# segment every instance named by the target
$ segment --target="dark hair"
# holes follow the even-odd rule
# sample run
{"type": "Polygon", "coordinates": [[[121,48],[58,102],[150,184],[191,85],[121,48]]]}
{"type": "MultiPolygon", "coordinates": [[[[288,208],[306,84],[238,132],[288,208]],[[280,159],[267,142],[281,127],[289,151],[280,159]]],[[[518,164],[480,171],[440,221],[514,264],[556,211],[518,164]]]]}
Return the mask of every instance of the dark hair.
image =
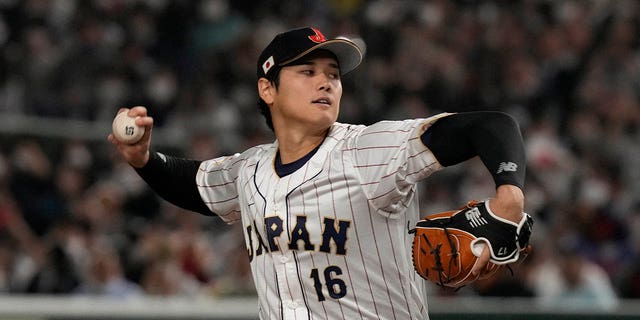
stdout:
{"type": "MultiPolygon", "coordinates": [[[[262,98],[258,97],[258,108],[261,114],[265,117],[265,121],[268,127],[274,132],[274,129],[271,115],[270,110],[267,104],[262,98]]],[[[277,66],[274,66],[271,71],[264,77],[268,80],[274,85],[276,89],[279,87],[279,79],[281,67],[277,66]]]]}

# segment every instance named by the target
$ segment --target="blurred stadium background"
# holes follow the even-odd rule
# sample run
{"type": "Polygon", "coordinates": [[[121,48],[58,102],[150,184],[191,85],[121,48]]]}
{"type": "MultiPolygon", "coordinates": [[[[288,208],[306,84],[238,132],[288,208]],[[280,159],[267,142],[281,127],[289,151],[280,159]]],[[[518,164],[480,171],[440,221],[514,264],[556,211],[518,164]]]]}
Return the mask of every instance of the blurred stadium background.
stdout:
{"type": "MultiPolygon", "coordinates": [[[[117,108],[145,104],[156,120],[153,142],[155,149],[200,160],[234,152],[274,139],[256,109],[255,59],[274,33],[300,25],[315,25],[328,35],[349,35],[363,38],[368,55],[359,69],[343,78],[345,90],[340,121],[358,123],[426,116],[442,111],[499,110],[513,114],[521,124],[528,153],[527,211],[535,217],[534,252],[513,272],[454,291],[430,288],[429,306],[435,319],[473,318],[478,319],[539,319],[640,318],[640,226],[640,2],[633,0],[412,1],[310,0],[260,1],[234,0],[0,0],[0,319],[98,319],[114,317],[126,319],[255,319],[255,297],[241,229],[179,209],[156,197],[124,162],[117,158],[106,138],[117,108]]],[[[493,184],[479,162],[473,161],[437,174],[421,186],[422,212],[434,212],[458,206],[470,197],[489,197],[493,184]]]]}

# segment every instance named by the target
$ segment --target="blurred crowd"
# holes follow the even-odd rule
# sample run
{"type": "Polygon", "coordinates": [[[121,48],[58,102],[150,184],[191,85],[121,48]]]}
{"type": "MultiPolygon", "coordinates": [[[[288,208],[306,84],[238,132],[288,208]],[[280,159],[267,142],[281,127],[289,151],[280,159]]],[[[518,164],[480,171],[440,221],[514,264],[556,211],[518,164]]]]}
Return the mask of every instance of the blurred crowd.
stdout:
{"type": "MultiPolygon", "coordinates": [[[[249,146],[274,140],[256,107],[256,57],[277,31],[310,24],[331,36],[353,36],[366,50],[365,62],[345,78],[340,121],[367,124],[378,120],[424,117],[443,111],[499,110],[513,115],[521,124],[528,155],[525,209],[536,219],[532,253],[512,271],[455,292],[433,287],[431,294],[532,297],[547,305],[611,308],[619,298],[640,298],[640,2],[632,0],[606,1],[592,0],[452,1],[328,0],[320,1],[172,0],[0,0],[0,116],[17,114],[44,118],[110,122],[120,106],[146,105],[158,128],[182,139],[171,154],[200,159],[238,152],[249,146]]],[[[122,298],[134,295],[164,295],[221,296],[254,294],[241,228],[176,208],[155,196],[108,144],[104,141],[8,134],[0,134],[0,291],[8,293],[98,294],[122,298]]],[[[437,173],[419,187],[423,212],[438,212],[493,193],[493,182],[481,163],[475,160],[437,173]]]]}

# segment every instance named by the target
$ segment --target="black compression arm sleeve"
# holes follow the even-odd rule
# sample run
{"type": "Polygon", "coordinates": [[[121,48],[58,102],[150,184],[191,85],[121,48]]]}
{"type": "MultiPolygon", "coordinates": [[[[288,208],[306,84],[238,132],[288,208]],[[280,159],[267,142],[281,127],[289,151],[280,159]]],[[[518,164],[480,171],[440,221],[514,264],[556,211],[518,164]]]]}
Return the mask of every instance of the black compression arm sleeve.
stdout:
{"type": "Polygon", "coordinates": [[[178,207],[206,215],[214,215],[204,203],[198,191],[195,180],[198,169],[201,162],[192,160],[182,159],[171,157],[155,152],[150,152],[150,158],[146,165],[142,168],[136,168],[137,172],[150,187],[162,198],[178,207]]]}
{"type": "Polygon", "coordinates": [[[485,111],[452,114],[438,120],[420,137],[424,144],[431,150],[438,161],[444,166],[451,166],[478,155],[492,175],[497,187],[504,184],[514,185],[522,188],[524,184],[526,163],[523,139],[518,124],[510,115],[501,112],[485,111]]]}

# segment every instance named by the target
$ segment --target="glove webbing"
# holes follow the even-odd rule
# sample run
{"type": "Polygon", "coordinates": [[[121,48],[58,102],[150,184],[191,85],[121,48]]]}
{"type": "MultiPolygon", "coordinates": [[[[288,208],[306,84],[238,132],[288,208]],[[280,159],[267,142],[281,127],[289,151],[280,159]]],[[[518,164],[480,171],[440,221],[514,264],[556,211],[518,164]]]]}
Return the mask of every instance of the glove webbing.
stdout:
{"type": "MultiPolygon", "coordinates": [[[[442,272],[444,269],[442,263],[440,254],[442,245],[441,243],[437,244],[435,248],[433,246],[426,235],[422,233],[422,236],[425,240],[430,249],[430,253],[435,256],[436,266],[431,269],[438,272],[439,281],[439,285],[443,287],[445,282],[449,282],[449,279],[443,280],[442,272]]],[[[449,236],[448,228],[443,228],[452,253],[452,257],[449,261],[449,272],[446,274],[450,274],[452,266],[458,254],[458,252],[455,247],[449,236]]],[[[424,249],[421,249],[425,255],[424,249]]]]}

